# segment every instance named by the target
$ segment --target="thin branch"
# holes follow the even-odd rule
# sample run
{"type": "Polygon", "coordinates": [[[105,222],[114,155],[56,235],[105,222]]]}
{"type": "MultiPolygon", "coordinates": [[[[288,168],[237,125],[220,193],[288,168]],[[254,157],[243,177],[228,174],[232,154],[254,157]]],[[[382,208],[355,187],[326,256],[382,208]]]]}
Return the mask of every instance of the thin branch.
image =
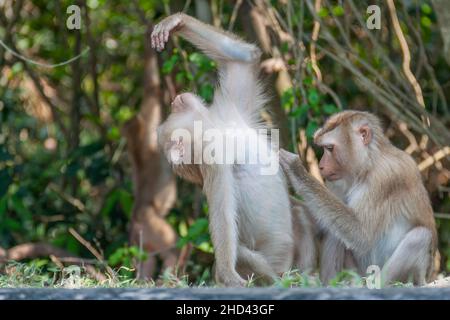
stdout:
{"type": "Polygon", "coordinates": [[[234,27],[234,26],[237,16],[239,9],[241,6],[243,2],[243,0],[237,0],[232,12],[232,14],[230,18],[229,26],[228,27],[228,31],[232,31],[234,27]]]}
{"type": "Polygon", "coordinates": [[[421,162],[418,166],[420,171],[424,170],[435,163],[439,162],[441,160],[446,157],[450,157],[450,146],[449,148],[448,146],[441,149],[421,162]]]}
{"type": "Polygon", "coordinates": [[[413,88],[418,103],[425,108],[425,104],[421,88],[417,80],[414,75],[411,71],[410,66],[411,60],[411,56],[409,48],[405,37],[401,29],[399,21],[397,15],[395,5],[393,0],[386,0],[391,18],[392,24],[394,28],[395,33],[399,41],[403,56],[403,62],[402,64],[403,72],[413,88]]]}
{"type": "MultiPolygon", "coordinates": [[[[322,82],[322,75],[317,63],[316,48],[316,42],[317,42],[320,30],[320,23],[317,19],[316,21],[315,19],[313,27],[312,36],[311,35],[312,40],[310,44],[310,55],[312,67],[314,71],[319,82],[322,82]]],[[[319,13],[321,5],[321,0],[316,0],[314,6],[314,10],[319,13]]]]}

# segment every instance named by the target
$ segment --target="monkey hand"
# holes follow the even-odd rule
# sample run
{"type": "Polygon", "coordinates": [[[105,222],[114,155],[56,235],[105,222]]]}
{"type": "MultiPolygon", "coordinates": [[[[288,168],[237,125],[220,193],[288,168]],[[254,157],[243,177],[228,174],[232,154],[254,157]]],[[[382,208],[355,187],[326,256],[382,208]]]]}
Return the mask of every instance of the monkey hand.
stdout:
{"type": "Polygon", "coordinates": [[[298,180],[300,176],[307,175],[307,170],[303,165],[300,159],[299,155],[289,152],[283,149],[280,149],[279,154],[279,159],[280,165],[289,181],[294,186],[298,180]]]}
{"type": "Polygon", "coordinates": [[[154,27],[153,31],[151,35],[151,44],[152,48],[156,48],[157,51],[161,51],[165,48],[165,43],[168,42],[169,36],[171,32],[175,31],[180,28],[183,24],[183,13],[178,13],[170,16],[164,19],[154,27]]]}
{"type": "Polygon", "coordinates": [[[279,158],[280,164],[282,167],[284,171],[292,170],[295,167],[300,167],[300,169],[305,170],[306,170],[301,161],[299,155],[289,152],[283,149],[280,149],[279,154],[279,158]]]}

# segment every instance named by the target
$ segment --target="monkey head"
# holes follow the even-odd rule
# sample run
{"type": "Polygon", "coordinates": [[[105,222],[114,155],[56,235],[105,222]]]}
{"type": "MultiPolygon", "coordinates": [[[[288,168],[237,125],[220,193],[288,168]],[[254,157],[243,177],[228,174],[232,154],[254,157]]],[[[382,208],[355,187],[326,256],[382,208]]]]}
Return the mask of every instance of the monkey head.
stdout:
{"type": "Polygon", "coordinates": [[[198,143],[202,143],[201,139],[195,139],[194,132],[195,123],[203,125],[209,121],[209,112],[201,98],[191,93],[184,93],[176,96],[171,105],[171,112],[167,119],[157,128],[158,142],[165,156],[177,174],[192,182],[201,184],[202,180],[198,165],[194,164],[194,145],[198,143]]]}
{"type": "Polygon", "coordinates": [[[377,151],[380,142],[384,141],[381,127],[377,117],[369,113],[357,111],[346,111],[336,114],[326,121],[323,127],[318,130],[314,135],[314,143],[323,148],[323,155],[320,161],[319,166],[321,174],[326,181],[336,181],[341,179],[352,180],[365,173],[369,168],[372,162],[373,156],[377,151]]]}

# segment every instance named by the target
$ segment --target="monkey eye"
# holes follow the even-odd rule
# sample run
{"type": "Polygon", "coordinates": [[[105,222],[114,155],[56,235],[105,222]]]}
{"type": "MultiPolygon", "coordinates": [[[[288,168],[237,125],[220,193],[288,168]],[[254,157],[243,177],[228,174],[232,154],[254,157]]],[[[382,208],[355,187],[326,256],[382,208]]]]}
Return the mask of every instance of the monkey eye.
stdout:
{"type": "Polygon", "coordinates": [[[323,147],[325,148],[325,149],[331,152],[333,151],[334,147],[334,145],[327,145],[323,147]]]}

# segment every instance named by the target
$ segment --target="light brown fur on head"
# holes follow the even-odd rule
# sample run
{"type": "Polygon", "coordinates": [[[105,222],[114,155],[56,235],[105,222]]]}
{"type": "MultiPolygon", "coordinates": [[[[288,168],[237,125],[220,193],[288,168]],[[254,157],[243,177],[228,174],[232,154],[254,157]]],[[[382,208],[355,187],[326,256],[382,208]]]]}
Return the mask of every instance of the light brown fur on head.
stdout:
{"type": "Polygon", "coordinates": [[[320,145],[321,138],[327,133],[332,131],[340,126],[349,127],[353,123],[359,122],[363,121],[368,123],[378,138],[383,136],[383,132],[382,130],[381,123],[378,117],[368,112],[361,111],[347,110],[335,114],[328,119],[322,127],[315,132],[314,137],[314,143],[320,145]]]}

